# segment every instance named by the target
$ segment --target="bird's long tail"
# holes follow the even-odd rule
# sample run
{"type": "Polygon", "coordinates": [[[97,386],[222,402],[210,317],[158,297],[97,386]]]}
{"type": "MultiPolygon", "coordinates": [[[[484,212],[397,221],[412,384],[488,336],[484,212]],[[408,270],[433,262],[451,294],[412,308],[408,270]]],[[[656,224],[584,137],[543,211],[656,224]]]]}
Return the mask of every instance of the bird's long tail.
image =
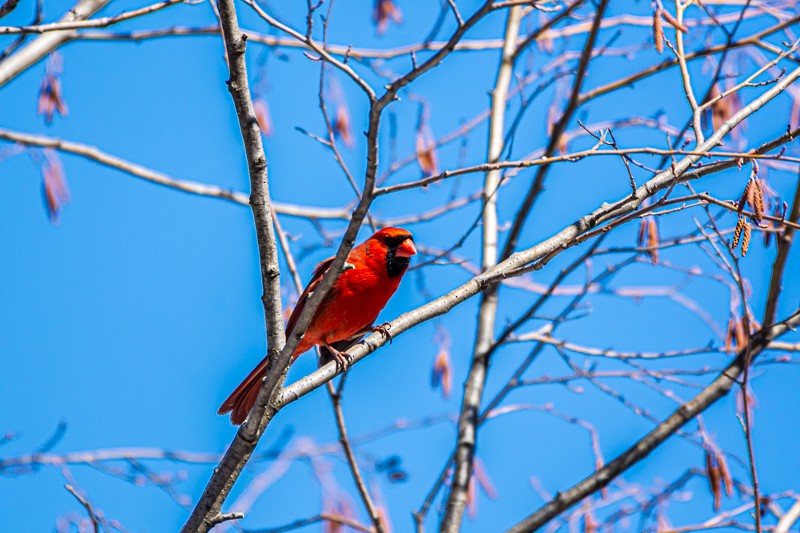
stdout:
{"type": "Polygon", "coordinates": [[[218,411],[219,416],[231,412],[231,422],[236,425],[241,424],[246,418],[255,403],[262,382],[266,374],[268,358],[264,358],[253,370],[248,376],[231,394],[223,403],[218,411]]]}
{"type": "MultiPolygon", "coordinates": [[[[247,377],[231,394],[223,403],[218,410],[219,415],[231,413],[230,419],[235,426],[244,422],[255,403],[263,380],[266,376],[268,359],[264,358],[251,372],[247,377]]],[[[347,350],[364,336],[366,330],[347,339],[332,343],[332,347],[341,351],[347,350]]],[[[320,366],[332,359],[330,352],[323,346],[320,361],[320,366]]],[[[291,358],[292,363],[299,355],[311,347],[301,343],[291,358]]]]}

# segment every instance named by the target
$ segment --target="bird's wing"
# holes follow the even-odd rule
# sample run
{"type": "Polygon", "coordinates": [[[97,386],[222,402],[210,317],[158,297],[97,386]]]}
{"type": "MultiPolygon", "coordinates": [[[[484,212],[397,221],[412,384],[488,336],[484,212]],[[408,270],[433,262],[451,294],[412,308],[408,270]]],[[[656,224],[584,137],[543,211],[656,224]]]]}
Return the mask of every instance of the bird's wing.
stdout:
{"type": "Polygon", "coordinates": [[[305,306],[307,300],[317,287],[328,270],[335,257],[330,257],[321,262],[316,266],[311,279],[300,296],[296,305],[291,314],[286,327],[286,332],[287,336],[291,334],[295,326],[297,321],[305,306]]]}

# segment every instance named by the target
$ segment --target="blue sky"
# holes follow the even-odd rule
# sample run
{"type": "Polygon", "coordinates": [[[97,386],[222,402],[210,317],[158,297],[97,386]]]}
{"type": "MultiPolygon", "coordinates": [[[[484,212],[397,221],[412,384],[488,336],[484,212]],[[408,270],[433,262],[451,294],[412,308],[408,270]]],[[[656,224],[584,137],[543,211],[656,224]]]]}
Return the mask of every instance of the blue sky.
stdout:
{"type": "MultiPolygon", "coordinates": [[[[38,150],[2,158],[0,165],[0,347],[7,368],[0,375],[0,433],[13,433],[13,440],[0,446],[0,459],[38,450],[62,422],[66,428],[52,451],[61,452],[127,447],[222,453],[236,430],[215,412],[219,404],[265,352],[258,262],[250,212],[244,207],[157,186],[74,156],[61,155],[72,199],[54,225],[43,208],[38,150]]],[[[70,113],[47,126],[36,112],[37,91],[45,67],[42,61],[0,89],[0,127],[77,141],[179,178],[247,191],[248,181],[219,38],[205,36],[104,43],[78,41],[63,47],[63,90],[70,113]]],[[[358,365],[348,379],[344,404],[350,436],[360,436],[395,422],[457,412],[473,338],[477,301],[468,301],[441,320],[421,325],[358,365]],[[437,324],[451,333],[455,393],[447,400],[429,385],[437,324]]],[[[465,521],[464,531],[496,530],[514,523],[543,504],[529,481],[535,475],[549,491],[564,490],[591,472],[594,466],[586,431],[534,410],[489,421],[477,451],[500,494],[496,501],[481,495],[478,519],[465,521]]],[[[317,104],[319,66],[294,50],[283,54],[252,44],[248,50],[251,75],[260,68],[276,134],[265,141],[274,200],[326,207],[344,206],[354,198],[328,151],[294,128],[324,132],[317,104]]],[[[586,319],[565,323],[558,334],[592,346],[664,350],[707,344],[715,335],[693,315],[667,298],[626,299],[593,295],[586,319]]],[[[497,52],[457,54],[402,94],[396,106],[399,156],[412,154],[419,95],[430,105],[430,127],[439,136],[484,110],[496,71],[497,52]]],[[[397,454],[409,479],[392,484],[380,472],[368,475],[389,506],[396,531],[411,530],[410,511],[417,509],[454,444],[454,426],[447,422],[399,432],[357,448],[366,467],[397,454]]],[[[604,202],[624,196],[628,178],[619,159],[596,158],[553,168],[543,197],[520,245],[532,245],[604,202]]],[[[759,402],[755,438],[763,491],[795,490],[800,457],[787,451],[800,437],[800,426],[787,420],[787,408],[800,405],[799,389],[785,385],[800,378],[796,364],[755,373],[754,388],[759,402]]],[[[139,487],[87,466],[73,466],[69,473],[103,513],[133,531],[175,531],[188,512],[151,482],[139,487]]],[[[550,406],[590,421],[598,430],[605,459],[613,458],[653,426],[589,386],[582,392],[550,384],[513,393],[507,403],[550,406]]],[[[55,466],[16,476],[0,476],[0,506],[7,531],[49,531],[66,512],[84,512],[64,487],[64,472],[55,466]]],[[[330,27],[330,42],[387,48],[415,41],[435,18],[439,7],[401,3],[406,20],[378,38],[374,33],[369,2],[337,4],[330,27]]],[[[580,117],[585,123],[662,112],[679,128],[687,116],[676,70],[597,101],[580,117]]],[[[308,461],[299,461],[259,500],[242,525],[250,528],[275,526],[320,512],[322,498],[308,461]]],[[[335,444],[336,432],[327,394],[317,391],[281,412],[258,449],[264,451],[277,442],[335,444]]],[[[427,301],[425,290],[438,297],[468,278],[457,266],[437,266],[410,273],[381,316],[386,321],[427,301]]],[[[669,482],[689,467],[702,465],[702,450],[674,438],[626,476],[629,483],[669,482]]],[[[477,190],[481,177],[473,175],[419,192],[380,198],[374,208],[383,217],[406,215],[441,204],[450,194],[477,190]]],[[[447,247],[472,223],[480,206],[474,203],[431,223],[409,225],[418,244],[447,247]]],[[[293,237],[303,279],[335,248],[323,246],[311,223],[286,217],[281,221],[293,237]]],[[[746,456],[732,396],[710,409],[704,419],[709,431],[735,455],[746,456]]],[[[336,73],[351,112],[358,146],[344,155],[358,182],[362,177],[367,106],[357,89],[336,73]]],[[[114,29],[212,24],[213,12],[206,4],[175,7],[114,29]]],[[[545,143],[544,119],[554,94],[551,88],[521,124],[513,154],[519,158],[545,143]]],[[[742,265],[753,289],[755,314],[760,317],[774,251],[756,244],[742,265]]],[[[593,88],[659,59],[647,50],[632,59],[603,58],[590,72],[586,85],[593,88]]],[[[190,498],[198,497],[214,465],[145,462],[155,472],[187,475],[175,485],[190,498]]],[[[724,328],[728,303],[727,288],[697,279],[682,291],[708,309],[724,328]]],[[[772,138],[785,130],[790,102],[785,97],[765,109],[776,120],[749,120],[748,147],[772,138]]],[[[665,268],[637,265],[616,277],[611,286],[671,285],[684,277],[665,268]]],[[[703,478],[688,484],[694,500],[669,507],[675,524],[692,523],[709,516],[710,506],[703,478]]],[[[486,393],[493,397],[531,346],[501,349],[494,361],[486,393]]],[[[736,197],[747,176],[734,170],[706,179],[701,187],[723,198],[736,197]]],[[[501,218],[511,218],[533,175],[527,170],[509,183],[500,202],[501,218]]],[[[615,383],[626,394],[633,394],[660,419],[676,404],[632,383],[615,383]]],[[[669,263],[712,270],[712,262],[700,251],[679,248],[662,253],[669,263]]],[[[498,328],[531,303],[531,294],[506,287],[498,328]]],[[[663,134],[635,127],[616,133],[621,146],[663,143],[663,134]]],[[[467,139],[464,165],[485,160],[485,123],[467,139]]],[[[564,373],[556,351],[546,349],[527,377],[564,373]]],[[[779,317],[798,307],[800,279],[788,272],[779,317]]],[[[665,238],[690,232],[697,212],[679,214],[661,227],[665,238]]],[[[495,38],[503,32],[504,17],[496,13],[468,34],[470,38],[495,38]]],[[[582,251],[573,249],[532,278],[545,284],[582,251]]],[[[325,457],[341,486],[355,499],[346,466],[338,455],[325,457]]],[[[797,175],[771,171],[770,185],[789,199],[797,175]]],[[[627,28],[614,46],[630,46],[647,41],[648,28],[627,28]]],[[[461,150],[456,142],[440,151],[442,168],[457,168],[461,150]]],[[[315,369],[314,357],[306,354],[290,369],[290,382],[315,369]]],[[[303,6],[279,6],[274,13],[299,28],[303,6]]],[[[633,245],[637,228],[631,224],[612,235],[609,244],[633,245]]],[[[246,6],[239,5],[242,26],[271,33],[246,6]]],[[[46,20],[55,20],[71,4],[52,0],[44,4],[46,20]]],[[[20,5],[3,24],[27,24],[31,6],[20,5]]],[[[703,355],[686,366],[722,366],[726,355],[703,355]]],[[[247,469],[232,497],[266,466],[261,462],[247,469]]],[[[477,261],[477,231],[459,253],[477,261]]],[[[390,184],[420,177],[413,164],[390,180],[390,184]]],[[[111,14],[142,5],[123,0],[101,14],[111,14]]],[[[647,16],[650,7],[639,1],[623,8],[647,16]]],[[[566,300],[560,297],[542,313],[557,313],[566,300]]],[[[389,133],[382,131],[383,159],[388,160],[389,133]]],[[[405,72],[410,62],[400,59],[387,66],[405,72]]],[[[283,277],[287,302],[293,297],[288,276],[283,277]]],[[[532,60],[539,67],[549,59],[537,51],[532,60]]],[[[687,399],[695,389],[677,386],[678,394],[687,399]]],[[[746,481],[746,468],[736,463],[735,474],[746,481]]],[[[582,283],[586,274],[580,269],[569,282],[582,283]]],[[[745,102],[762,91],[757,88],[744,91],[745,102]]],[[[344,223],[330,222],[325,228],[340,231],[344,223]]],[[[700,63],[692,66],[700,80],[704,72],[700,63]]],[[[742,35],[759,29],[746,23],[742,35]]],[[[788,263],[797,267],[796,249],[788,263]]],[[[600,43],[614,35],[604,30],[600,43]]],[[[582,139],[572,149],[593,143],[582,139]]]]}

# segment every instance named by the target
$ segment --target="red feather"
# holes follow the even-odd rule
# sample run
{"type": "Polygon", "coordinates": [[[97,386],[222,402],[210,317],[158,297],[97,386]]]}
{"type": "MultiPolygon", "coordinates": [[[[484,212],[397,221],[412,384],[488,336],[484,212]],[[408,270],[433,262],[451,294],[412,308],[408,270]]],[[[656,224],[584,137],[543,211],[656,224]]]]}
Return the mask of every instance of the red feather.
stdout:
{"type": "MultiPolygon", "coordinates": [[[[378,231],[365,241],[351,250],[346,261],[345,269],[339,276],[318,308],[298,347],[292,355],[292,361],[316,345],[328,345],[360,337],[373,325],[380,312],[397,289],[408,264],[408,259],[416,253],[411,233],[403,229],[390,227],[378,231]]],[[[265,357],[219,408],[218,414],[231,413],[231,421],[235,424],[242,424],[255,403],[261,383],[266,375],[267,361],[265,357]]],[[[319,284],[334,259],[329,258],[317,265],[310,281],[300,297],[288,321],[286,328],[287,336],[291,334],[308,299],[319,284]]]]}

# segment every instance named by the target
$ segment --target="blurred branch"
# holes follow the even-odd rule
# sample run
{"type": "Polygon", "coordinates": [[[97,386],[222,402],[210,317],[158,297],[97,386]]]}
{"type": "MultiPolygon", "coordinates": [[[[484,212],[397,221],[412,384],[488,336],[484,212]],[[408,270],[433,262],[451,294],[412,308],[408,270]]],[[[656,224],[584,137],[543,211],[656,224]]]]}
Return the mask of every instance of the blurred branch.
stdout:
{"type": "Polygon", "coordinates": [[[332,383],[328,383],[328,390],[335,416],[336,424],[340,443],[359,494],[373,524],[375,533],[384,533],[385,529],[380,516],[371,498],[361,473],[348,436],[341,402],[344,376],[338,390],[334,390],[332,383]]]}
{"type": "Polygon", "coordinates": [[[49,32],[58,31],[73,30],[85,28],[103,28],[121,22],[159,11],[163,9],[179,3],[184,3],[186,0],[165,0],[165,1],[114,16],[103,17],[89,20],[63,20],[59,22],[27,26],[0,26],[0,35],[17,34],[41,34],[49,32]]]}
{"type": "Polygon", "coordinates": [[[514,161],[505,161],[491,162],[444,171],[438,174],[410,182],[383,187],[376,190],[376,195],[380,196],[406,190],[423,187],[456,176],[505,169],[520,169],[543,166],[566,162],[573,163],[589,157],[604,156],[623,156],[637,154],[660,155],[664,156],[679,155],[696,155],[702,157],[722,157],[731,158],[732,166],[738,163],[737,159],[758,159],[784,161],[796,164],[800,163],[800,158],[781,155],[770,155],[752,152],[706,151],[667,149],[663,149],[648,147],[617,149],[603,149],[599,147],[594,147],[590,149],[548,157],[544,155],[535,159],[526,159],[514,161]]]}
{"type": "Polygon", "coordinates": [[[800,518],[800,498],[798,498],[793,505],[779,520],[775,528],[774,533],[789,533],[791,528],[800,518]]]}
{"type": "Polygon", "coordinates": [[[683,36],[685,28],[683,24],[683,19],[685,8],[688,7],[689,3],[684,4],[681,0],[675,0],[677,24],[674,29],[675,31],[676,47],[674,48],[668,43],[675,53],[679,66],[685,95],[690,107],[692,117],[691,122],[695,135],[695,144],[700,146],[704,141],[704,137],[701,125],[701,110],[695,97],[690,75],[688,70],[684,48],[683,36]]]}
{"type": "Polygon", "coordinates": [[[95,533],[100,533],[100,522],[91,504],[87,499],[82,496],[69,484],[65,484],[64,487],[68,492],[70,492],[86,510],[91,522],[94,532],[95,533]]]}
{"type": "Polygon", "coordinates": [[[333,525],[346,526],[365,533],[372,533],[373,530],[357,522],[341,516],[323,513],[309,518],[297,520],[289,524],[275,528],[259,529],[245,529],[243,533],[283,533],[304,527],[313,524],[321,522],[330,522],[332,531],[333,525]]]}
{"type": "MultiPolygon", "coordinates": [[[[60,30],[41,35],[24,47],[0,63],[0,87],[34,64],[61,45],[73,39],[77,34],[77,30],[60,30]]],[[[60,19],[59,23],[68,23],[85,20],[105,6],[110,0],[81,0],[60,19]]]]}

